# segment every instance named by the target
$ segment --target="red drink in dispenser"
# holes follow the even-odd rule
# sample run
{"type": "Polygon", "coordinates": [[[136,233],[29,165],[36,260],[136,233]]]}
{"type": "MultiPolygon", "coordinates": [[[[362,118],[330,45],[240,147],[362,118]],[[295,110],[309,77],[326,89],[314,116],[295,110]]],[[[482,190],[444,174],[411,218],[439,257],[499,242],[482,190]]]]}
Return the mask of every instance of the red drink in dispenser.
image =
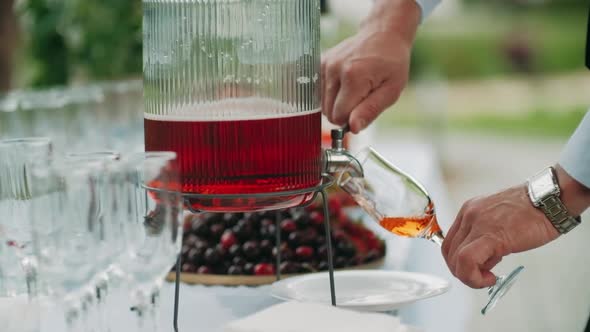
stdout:
{"type": "Polygon", "coordinates": [[[210,211],[253,211],[291,207],[305,203],[313,197],[315,193],[292,193],[299,190],[312,189],[321,182],[322,164],[320,98],[320,13],[317,0],[257,1],[201,1],[143,0],[145,140],[146,150],[175,151],[177,155],[185,197],[194,209],[210,211]]]}
{"type": "MultiPolygon", "coordinates": [[[[276,193],[316,187],[321,180],[321,114],[318,110],[297,112],[288,105],[267,99],[244,98],[227,100],[197,106],[169,115],[145,114],[146,151],[176,151],[181,172],[182,192],[189,194],[219,195],[230,194],[276,193]]],[[[249,211],[289,207],[305,203],[313,197],[312,192],[298,195],[283,196],[230,198],[226,199],[216,198],[191,197],[189,201],[193,208],[211,211],[249,211]]]]}

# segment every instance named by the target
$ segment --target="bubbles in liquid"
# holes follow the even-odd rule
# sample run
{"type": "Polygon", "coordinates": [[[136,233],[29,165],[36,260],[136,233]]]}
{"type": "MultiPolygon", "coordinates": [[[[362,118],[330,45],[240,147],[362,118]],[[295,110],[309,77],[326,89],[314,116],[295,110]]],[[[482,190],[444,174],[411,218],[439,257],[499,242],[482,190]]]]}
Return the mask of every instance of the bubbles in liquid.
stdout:
{"type": "Polygon", "coordinates": [[[297,77],[297,82],[300,84],[306,84],[311,82],[311,79],[308,77],[303,76],[298,78],[297,77]]]}
{"type": "Polygon", "coordinates": [[[312,113],[319,112],[319,108],[306,111],[299,110],[296,106],[269,98],[251,97],[249,98],[230,98],[218,101],[195,104],[166,110],[166,115],[158,114],[144,113],[144,117],[151,120],[170,121],[229,121],[259,119],[270,119],[288,117],[312,113]]]}

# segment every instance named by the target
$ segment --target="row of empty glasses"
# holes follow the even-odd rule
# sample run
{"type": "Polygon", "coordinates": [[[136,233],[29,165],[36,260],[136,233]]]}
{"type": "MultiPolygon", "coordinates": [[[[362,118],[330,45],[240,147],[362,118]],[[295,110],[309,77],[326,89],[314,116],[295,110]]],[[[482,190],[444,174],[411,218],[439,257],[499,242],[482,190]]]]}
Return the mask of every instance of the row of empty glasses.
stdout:
{"type": "Polygon", "coordinates": [[[143,90],[141,81],[121,81],[80,86],[32,91],[13,91],[0,96],[0,139],[34,136],[51,137],[56,151],[86,151],[104,148],[127,152],[142,150],[143,140],[143,103],[142,98],[143,90]]]}
{"type": "MultiPolygon", "coordinates": [[[[64,315],[64,323],[70,331],[118,331],[113,321],[107,319],[116,306],[109,305],[109,293],[113,288],[128,289],[133,308],[139,318],[138,331],[158,330],[155,306],[160,284],[175,261],[180,248],[182,235],[182,208],[174,152],[156,152],[125,154],[106,152],[64,154],[53,152],[51,139],[43,138],[19,139],[0,140],[0,296],[5,298],[26,295],[30,307],[45,308],[59,306],[64,315]]],[[[14,316],[15,322],[2,321],[9,326],[18,326],[19,316],[14,316]]]]}

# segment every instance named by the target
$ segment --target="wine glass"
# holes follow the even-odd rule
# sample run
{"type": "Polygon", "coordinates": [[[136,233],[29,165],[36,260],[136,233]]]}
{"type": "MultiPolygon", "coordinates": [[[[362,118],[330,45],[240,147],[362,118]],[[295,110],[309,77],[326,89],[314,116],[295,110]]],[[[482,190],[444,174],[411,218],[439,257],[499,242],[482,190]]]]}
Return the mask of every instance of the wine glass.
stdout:
{"type": "Polygon", "coordinates": [[[108,321],[105,316],[105,308],[107,304],[109,277],[108,273],[114,258],[122,250],[120,232],[119,219],[111,218],[109,202],[111,198],[110,183],[110,165],[120,159],[120,155],[112,151],[92,151],[88,152],[82,152],[70,153],[66,155],[66,160],[83,162],[84,161],[101,163],[102,167],[91,176],[92,194],[95,203],[91,212],[92,216],[90,220],[96,224],[91,226],[96,228],[93,232],[97,246],[96,255],[94,261],[98,271],[94,279],[87,289],[85,298],[89,300],[86,304],[87,310],[91,319],[97,321],[93,324],[100,331],[109,330],[108,321]]]}
{"type": "Polygon", "coordinates": [[[37,197],[32,193],[30,173],[32,165],[37,162],[44,162],[50,158],[52,151],[52,144],[50,138],[40,137],[0,140],[0,245],[3,252],[0,256],[1,265],[7,267],[3,270],[5,294],[11,296],[15,296],[26,291],[31,298],[37,294],[37,281],[35,261],[31,244],[31,206],[37,197]]]}
{"type": "MultiPolygon", "coordinates": [[[[444,240],[442,231],[437,221],[434,203],[426,190],[420,183],[400,169],[389,162],[372,148],[364,148],[343,170],[337,180],[338,185],[345,191],[350,194],[363,209],[384,228],[394,234],[405,237],[427,239],[441,246],[444,240]]],[[[520,266],[506,276],[497,277],[496,284],[488,288],[489,300],[480,312],[484,315],[495,306],[500,298],[509,290],[524,267],[520,266]]]]}
{"type": "Polygon", "coordinates": [[[50,295],[63,306],[66,323],[70,331],[89,331],[88,306],[91,302],[89,288],[99,268],[93,259],[97,254],[99,247],[96,239],[98,231],[96,209],[98,199],[96,193],[96,176],[103,168],[103,162],[87,160],[64,160],[60,159],[45,163],[39,163],[34,166],[32,172],[32,186],[43,199],[35,201],[33,208],[33,242],[38,263],[38,268],[50,295]]]}
{"type": "Polygon", "coordinates": [[[131,295],[134,302],[133,310],[138,314],[139,330],[144,331],[150,328],[157,332],[157,300],[161,283],[176,260],[180,250],[182,235],[182,199],[179,191],[180,183],[176,166],[176,154],[172,152],[147,152],[133,155],[123,162],[127,164],[127,175],[121,203],[126,205],[121,208],[126,212],[123,227],[123,233],[126,239],[124,252],[118,264],[128,278],[133,287],[131,295]],[[151,321],[152,326],[147,326],[145,321],[146,315],[151,321]]]}

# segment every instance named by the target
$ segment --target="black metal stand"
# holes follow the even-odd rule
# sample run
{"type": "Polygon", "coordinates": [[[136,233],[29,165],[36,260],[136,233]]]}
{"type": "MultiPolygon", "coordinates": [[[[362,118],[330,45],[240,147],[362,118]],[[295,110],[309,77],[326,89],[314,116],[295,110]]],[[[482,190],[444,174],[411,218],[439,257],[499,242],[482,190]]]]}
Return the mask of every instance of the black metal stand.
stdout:
{"type": "MultiPolygon", "coordinates": [[[[326,188],[332,185],[334,181],[330,175],[324,174],[322,177],[322,183],[316,187],[292,191],[288,191],[272,193],[246,194],[209,195],[193,194],[183,194],[186,208],[193,213],[207,212],[193,209],[190,203],[190,199],[229,199],[252,198],[286,197],[307,194],[314,194],[307,204],[299,205],[304,206],[312,203],[316,199],[318,194],[321,194],[322,200],[324,217],[325,235],[327,247],[327,255],[331,301],[332,306],[336,306],[336,301],[334,275],[333,254],[331,235],[331,228],[326,188]]],[[[175,290],[174,309],[174,319],[173,324],[175,332],[179,332],[178,323],[179,301],[180,290],[181,254],[179,253],[176,266],[175,290]]],[[[277,251],[276,264],[276,276],[277,280],[281,279],[280,267],[281,261],[281,249],[280,251],[281,237],[280,225],[281,219],[280,212],[277,210],[276,219],[276,247],[277,251]]]]}

